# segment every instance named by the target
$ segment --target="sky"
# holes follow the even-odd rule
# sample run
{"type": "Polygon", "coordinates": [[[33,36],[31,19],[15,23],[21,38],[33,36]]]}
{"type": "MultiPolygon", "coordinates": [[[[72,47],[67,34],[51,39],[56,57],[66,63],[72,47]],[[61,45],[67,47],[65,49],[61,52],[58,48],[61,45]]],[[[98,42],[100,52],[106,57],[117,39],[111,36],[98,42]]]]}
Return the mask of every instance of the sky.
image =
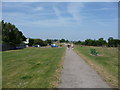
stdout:
{"type": "Polygon", "coordinates": [[[0,0],[3,2],[119,2],[119,0],[0,0]]]}
{"type": "Polygon", "coordinates": [[[116,2],[2,2],[2,18],[5,22],[9,22],[17,26],[18,29],[23,32],[24,35],[28,38],[32,38],[49,39],[62,39],[62,38],[70,40],[80,40],[82,41],[86,39],[97,39],[102,37],[106,39],[106,41],[109,37],[118,38],[118,3],[116,2]]]}

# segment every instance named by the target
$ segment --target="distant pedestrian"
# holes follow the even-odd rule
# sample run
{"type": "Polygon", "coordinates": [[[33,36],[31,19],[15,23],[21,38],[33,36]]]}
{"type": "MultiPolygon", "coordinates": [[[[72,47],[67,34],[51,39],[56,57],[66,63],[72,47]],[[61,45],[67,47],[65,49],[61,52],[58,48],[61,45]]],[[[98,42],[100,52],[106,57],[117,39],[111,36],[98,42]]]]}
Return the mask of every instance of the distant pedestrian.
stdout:
{"type": "Polygon", "coordinates": [[[70,44],[66,45],[69,47],[67,48],[70,48],[70,44]]]}
{"type": "Polygon", "coordinates": [[[72,49],[74,49],[74,45],[73,44],[71,45],[72,49]]]}

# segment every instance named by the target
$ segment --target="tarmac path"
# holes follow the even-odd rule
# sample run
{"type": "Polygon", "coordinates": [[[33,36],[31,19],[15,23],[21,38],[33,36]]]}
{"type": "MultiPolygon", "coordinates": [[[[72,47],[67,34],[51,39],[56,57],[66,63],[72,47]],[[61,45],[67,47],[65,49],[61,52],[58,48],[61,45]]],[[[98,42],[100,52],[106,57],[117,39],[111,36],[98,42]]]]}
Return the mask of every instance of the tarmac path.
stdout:
{"type": "Polygon", "coordinates": [[[64,64],[62,73],[61,77],[61,81],[58,88],[110,88],[104,80],[100,77],[96,71],[92,68],[78,55],[71,49],[67,49],[66,52],[64,64]]]}

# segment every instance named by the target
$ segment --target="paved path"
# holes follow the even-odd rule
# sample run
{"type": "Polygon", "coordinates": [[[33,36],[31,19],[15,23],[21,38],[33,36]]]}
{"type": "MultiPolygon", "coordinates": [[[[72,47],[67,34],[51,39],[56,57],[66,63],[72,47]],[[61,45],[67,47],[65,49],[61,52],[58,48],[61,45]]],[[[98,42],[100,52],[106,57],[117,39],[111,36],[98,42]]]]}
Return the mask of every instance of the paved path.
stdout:
{"type": "Polygon", "coordinates": [[[111,88],[105,83],[107,82],[104,82],[98,74],[79,56],[71,49],[67,49],[66,52],[64,64],[64,67],[61,78],[61,84],[60,82],[59,88],[111,88]]]}

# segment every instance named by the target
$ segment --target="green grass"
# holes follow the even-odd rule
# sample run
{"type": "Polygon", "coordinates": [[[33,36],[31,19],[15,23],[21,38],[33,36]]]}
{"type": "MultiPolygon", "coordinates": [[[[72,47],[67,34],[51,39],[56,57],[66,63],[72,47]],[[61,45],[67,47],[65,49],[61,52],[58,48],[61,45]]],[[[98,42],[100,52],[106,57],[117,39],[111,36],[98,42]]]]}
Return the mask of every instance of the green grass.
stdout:
{"type": "Polygon", "coordinates": [[[2,52],[0,52],[0,90],[2,87],[2,52]]]}
{"type": "Polygon", "coordinates": [[[60,68],[59,66],[62,60],[63,55],[64,57],[65,48],[24,48],[26,49],[16,50],[5,51],[2,53],[3,57],[3,88],[49,88],[54,87],[53,83],[57,83],[58,79],[56,77],[56,70],[60,68]]]}
{"type": "Polygon", "coordinates": [[[97,68],[95,69],[99,68],[101,69],[97,70],[100,74],[104,74],[102,73],[104,72],[108,73],[106,75],[102,75],[106,80],[106,81],[115,87],[117,87],[118,77],[118,49],[116,48],[98,47],[91,47],[87,46],[83,47],[77,46],[75,48],[76,51],[83,55],[83,57],[87,57],[84,59],[87,59],[88,62],[91,61],[89,62],[94,63],[97,68]],[[100,54],[97,56],[91,55],[90,53],[90,49],[96,49],[96,51],[100,54]]]}

